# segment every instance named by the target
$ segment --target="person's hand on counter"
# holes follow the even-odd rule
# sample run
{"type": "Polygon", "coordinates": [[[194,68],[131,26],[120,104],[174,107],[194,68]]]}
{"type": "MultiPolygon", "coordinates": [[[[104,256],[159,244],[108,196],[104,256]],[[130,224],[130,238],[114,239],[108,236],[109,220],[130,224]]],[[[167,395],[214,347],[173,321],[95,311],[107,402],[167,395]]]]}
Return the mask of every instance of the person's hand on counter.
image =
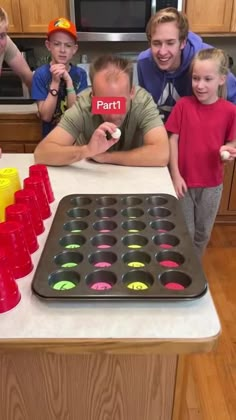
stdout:
{"type": "Polygon", "coordinates": [[[60,166],[72,164],[86,158],[93,158],[97,155],[103,154],[116,143],[120,140],[112,138],[109,141],[106,136],[106,132],[113,133],[116,129],[116,125],[109,123],[103,123],[95,130],[88,144],[86,145],[79,145],[75,144],[75,138],[70,134],[60,127],[58,126],[44,139],[36,147],[34,154],[35,160],[37,163],[46,164],[54,166],[60,166]]]}

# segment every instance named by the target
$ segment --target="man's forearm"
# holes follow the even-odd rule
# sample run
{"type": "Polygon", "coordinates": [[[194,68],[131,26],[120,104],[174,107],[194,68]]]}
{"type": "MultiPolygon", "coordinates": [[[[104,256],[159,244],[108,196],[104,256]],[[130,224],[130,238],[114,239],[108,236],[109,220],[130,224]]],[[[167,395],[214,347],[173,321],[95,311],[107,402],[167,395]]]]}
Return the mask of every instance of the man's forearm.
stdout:
{"type": "Polygon", "coordinates": [[[48,144],[39,144],[35,150],[34,155],[36,163],[55,166],[60,166],[69,165],[76,162],[89,157],[89,154],[87,145],[81,146],[61,146],[54,143],[48,144]]]}
{"type": "Polygon", "coordinates": [[[97,159],[95,155],[95,160],[102,163],[107,163],[128,166],[167,166],[169,158],[169,154],[168,149],[160,152],[159,148],[155,146],[149,145],[144,146],[127,151],[121,151],[107,152],[99,155],[97,159]]]}

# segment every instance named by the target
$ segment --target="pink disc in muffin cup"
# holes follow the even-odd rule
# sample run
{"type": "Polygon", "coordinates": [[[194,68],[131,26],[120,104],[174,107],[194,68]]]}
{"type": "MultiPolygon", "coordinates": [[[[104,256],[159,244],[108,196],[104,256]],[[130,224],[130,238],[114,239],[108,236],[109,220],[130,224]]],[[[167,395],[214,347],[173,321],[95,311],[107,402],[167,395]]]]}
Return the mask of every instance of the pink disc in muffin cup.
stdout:
{"type": "Polygon", "coordinates": [[[110,248],[111,246],[107,244],[100,244],[102,245],[98,245],[97,248],[102,249],[110,248]]]}
{"type": "Polygon", "coordinates": [[[183,290],[185,289],[184,286],[178,283],[171,282],[166,284],[165,283],[165,288],[172,290],[183,290]]]}
{"type": "Polygon", "coordinates": [[[111,289],[112,287],[109,283],[105,282],[98,282],[94,284],[91,287],[91,289],[96,290],[104,290],[111,289]]]}
{"type": "Polygon", "coordinates": [[[160,244],[160,248],[167,249],[169,249],[173,247],[171,244],[167,244],[163,243],[164,244],[160,244]]]}
{"type": "Polygon", "coordinates": [[[167,267],[179,267],[179,264],[177,262],[170,260],[163,260],[165,261],[161,261],[158,263],[162,266],[167,267]]]}
{"type": "Polygon", "coordinates": [[[102,268],[106,267],[110,267],[111,265],[111,263],[104,261],[100,262],[98,262],[93,265],[96,267],[102,268]]]}

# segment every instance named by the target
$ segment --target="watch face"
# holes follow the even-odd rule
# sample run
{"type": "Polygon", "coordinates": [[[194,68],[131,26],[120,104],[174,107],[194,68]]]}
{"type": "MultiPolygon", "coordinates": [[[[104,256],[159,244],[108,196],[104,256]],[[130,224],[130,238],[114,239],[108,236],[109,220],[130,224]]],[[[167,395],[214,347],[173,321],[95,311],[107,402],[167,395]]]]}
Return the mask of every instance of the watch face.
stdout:
{"type": "Polygon", "coordinates": [[[57,96],[58,95],[58,91],[55,89],[50,89],[50,94],[51,92],[52,96],[57,96]]]}

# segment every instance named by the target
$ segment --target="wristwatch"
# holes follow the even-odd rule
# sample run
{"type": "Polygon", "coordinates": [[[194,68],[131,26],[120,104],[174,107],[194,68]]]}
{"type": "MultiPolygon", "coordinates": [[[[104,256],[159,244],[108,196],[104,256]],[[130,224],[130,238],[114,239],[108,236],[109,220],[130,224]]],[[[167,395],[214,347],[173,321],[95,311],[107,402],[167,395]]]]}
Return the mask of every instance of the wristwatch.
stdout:
{"type": "Polygon", "coordinates": [[[58,90],[54,89],[50,89],[49,92],[50,92],[52,96],[58,96],[58,92],[59,94],[58,90]]]}

